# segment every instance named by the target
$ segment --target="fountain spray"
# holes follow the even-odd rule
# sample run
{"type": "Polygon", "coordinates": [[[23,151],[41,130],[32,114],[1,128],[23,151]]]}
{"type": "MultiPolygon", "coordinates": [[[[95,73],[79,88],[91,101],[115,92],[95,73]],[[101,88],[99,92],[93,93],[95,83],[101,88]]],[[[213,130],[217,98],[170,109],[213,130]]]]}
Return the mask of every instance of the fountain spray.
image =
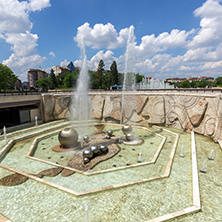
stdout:
{"type": "Polygon", "coordinates": [[[4,125],[3,129],[4,139],[5,142],[7,142],[7,138],[6,127],[4,125]]]}
{"type": "Polygon", "coordinates": [[[86,134],[89,134],[89,122],[89,116],[90,102],[90,98],[88,95],[88,90],[89,80],[87,63],[87,59],[84,41],[83,36],[81,39],[80,49],[81,47],[82,65],[77,83],[77,88],[73,92],[72,100],[71,115],[71,120],[76,121],[78,121],[78,125],[77,130],[79,134],[81,137],[86,134]]]}

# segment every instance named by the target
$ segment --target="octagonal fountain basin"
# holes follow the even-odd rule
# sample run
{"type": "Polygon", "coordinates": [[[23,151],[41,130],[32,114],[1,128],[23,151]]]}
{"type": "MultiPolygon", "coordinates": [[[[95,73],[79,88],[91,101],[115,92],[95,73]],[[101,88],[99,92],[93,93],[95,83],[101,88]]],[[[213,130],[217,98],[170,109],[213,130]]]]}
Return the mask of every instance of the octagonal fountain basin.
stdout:
{"type": "Polygon", "coordinates": [[[93,128],[89,143],[84,142],[81,147],[70,151],[56,152],[51,148],[59,143],[58,136],[59,132],[70,125],[70,123],[61,121],[39,126],[35,129],[8,134],[8,142],[4,142],[1,137],[0,189],[1,206],[0,210],[1,218],[7,218],[12,221],[53,221],[57,220],[62,221],[82,221],[86,220],[85,208],[86,202],[88,207],[88,215],[89,221],[148,221],[152,219],[171,215],[183,215],[182,211],[188,213],[182,218],[186,221],[211,220],[217,221],[222,217],[220,207],[222,203],[220,177],[222,156],[219,146],[208,138],[199,135],[195,135],[198,168],[202,167],[203,160],[210,155],[211,149],[214,149],[214,160],[206,160],[207,174],[199,173],[200,191],[203,209],[200,213],[192,214],[199,210],[193,206],[198,203],[197,194],[194,182],[196,177],[193,173],[193,152],[191,135],[174,129],[150,127],[134,127],[133,131],[136,137],[144,140],[143,145],[133,146],[118,142],[118,138],[124,136],[119,125],[105,123],[103,127],[90,126],[93,128]],[[83,150],[88,149],[94,144],[99,145],[106,145],[110,148],[114,144],[119,150],[111,157],[98,162],[87,169],[77,169],[75,162],[69,161],[76,157],[83,158],[82,154],[83,150]],[[113,130],[113,136],[109,139],[105,139],[107,130],[113,130]],[[184,157],[180,156],[182,144],[184,157]],[[170,136],[171,143],[165,140],[170,136]],[[212,192],[208,192],[210,186],[212,192]]]}

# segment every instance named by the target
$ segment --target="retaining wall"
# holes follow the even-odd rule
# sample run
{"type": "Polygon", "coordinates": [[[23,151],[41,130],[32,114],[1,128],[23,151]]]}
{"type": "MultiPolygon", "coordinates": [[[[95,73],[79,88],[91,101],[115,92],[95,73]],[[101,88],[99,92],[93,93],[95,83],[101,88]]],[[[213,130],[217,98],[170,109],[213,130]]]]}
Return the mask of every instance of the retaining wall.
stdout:
{"type": "MultiPolygon", "coordinates": [[[[145,126],[149,124],[165,125],[186,131],[191,131],[208,136],[214,139],[215,141],[222,140],[222,94],[198,93],[158,93],[146,92],[141,91],[133,93],[128,90],[123,97],[123,112],[124,122],[132,124],[135,123],[145,126]]],[[[98,92],[91,92],[90,94],[92,106],[90,112],[90,117],[100,121],[120,123],[122,95],[121,92],[104,91],[98,92]]],[[[49,93],[47,94],[42,94],[42,116],[44,121],[46,122],[60,119],[69,118],[70,114],[71,93],[49,93]]]]}

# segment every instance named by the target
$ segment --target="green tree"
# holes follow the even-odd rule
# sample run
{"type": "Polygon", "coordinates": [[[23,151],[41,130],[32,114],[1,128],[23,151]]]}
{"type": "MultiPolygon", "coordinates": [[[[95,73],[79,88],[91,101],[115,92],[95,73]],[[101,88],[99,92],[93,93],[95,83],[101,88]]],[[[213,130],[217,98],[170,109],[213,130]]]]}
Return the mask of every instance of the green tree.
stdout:
{"type": "Polygon", "coordinates": [[[105,65],[102,59],[101,59],[98,65],[97,72],[97,76],[100,90],[101,89],[103,88],[103,74],[104,68],[103,68],[105,65]]]}
{"type": "Polygon", "coordinates": [[[99,87],[98,79],[97,76],[97,72],[91,71],[89,70],[90,84],[90,88],[93,89],[98,89],[99,87]]]}
{"type": "Polygon", "coordinates": [[[42,88],[43,92],[47,92],[50,85],[50,77],[46,78],[43,78],[36,81],[36,86],[39,86],[37,87],[42,88]]]}
{"type": "Polygon", "coordinates": [[[9,67],[0,63],[0,89],[5,89],[3,90],[7,89],[14,88],[17,78],[17,77],[9,67]]]}
{"type": "Polygon", "coordinates": [[[57,87],[60,88],[64,88],[65,87],[64,84],[64,80],[66,76],[68,73],[64,73],[66,72],[62,73],[59,73],[58,77],[57,75],[56,77],[57,87]]]}
{"type": "Polygon", "coordinates": [[[116,61],[113,61],[112,65],[110,67],[110,75],[109,82],[109,86],[113,85],[118,84],[118,78],[119,80],[118,75],[118,73],[116,61]]]}
{"type": "Polygon", "coordinates": [[[215,80],[214,86],[222,86],[222,77],[217,77],[215,80]]]}
{"type": "Polygon", "coordinates": [[[110,75],[111,73],[110,72],[106,72],[103,76],[103,89],[109,89],[110,87],[110,75]]]}
{"type": "Polygon", "coordinates": [[[144,75],[140,75],[138,72],[135,76],[136,80],[136,84],[137,83],[141,82],[144,78],[144,75]]]}
{"type": "Polygon", "coordinates": [[[67,73],[64,79],[64,87],[67,88],[72,88],[76,86],[76,83],[79,75],[79,71],[74,71],[70,73],[67,73]]]}
{"type": "Polygon", "coordinates": [[[55,70],[51,69],[50,76],[50,89],[55,89],[57,86],[56,77],[54,73],[54,71],[55,70]]]}
{"type": "Polygon", "coordinates": [[[191,83],[189,81],[185,81],[183,82],[179,85],[183,88],[190,88],[191,87],[191,83]]]}

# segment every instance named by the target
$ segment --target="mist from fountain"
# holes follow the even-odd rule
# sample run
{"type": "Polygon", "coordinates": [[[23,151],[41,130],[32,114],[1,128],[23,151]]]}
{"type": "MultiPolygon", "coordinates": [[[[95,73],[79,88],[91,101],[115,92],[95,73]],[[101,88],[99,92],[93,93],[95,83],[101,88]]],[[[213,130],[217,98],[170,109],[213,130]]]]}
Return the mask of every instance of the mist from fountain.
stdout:
{"type": "MultiPolygon", "coordinates": [[[[130,61],[133,57],[132,56],[133,49],[135,46],[135,45],[134,26],[130,26],[129,31],[127,44],[125,56],[125,60],[124,75],[122,92],[121,107],[120,125],[122,125],[124,122],[123,116],[124,108],[125,103],[127,103],[127,109],[131,111],[129,112],[133,112],[134,107],[130,102],[129,103],[125,97],[126,91],[126,90],[130,90],[135,91],[136,89],[136,85],[135,76],[133,73],[129,72],[129,65],[130,61]]],[[[133,91],[132,94],[134,94],[133,91]]]]}
{"type": "Polygon", "coordinates": [[[81,45],[80,43],[82,62],[82,66],[80,70],[80,74],[78,79],[77,81],[77,85],[76,90],[74,90],[72,95],[71,116],[71,120],[76,121],[78,121],[77,128],[78,134],[79,132],[80,137],[83,137],[83,135],[89,134],[89,118],[90,102],[90,98],[88,94],[89,79],[87,63],[87,59],[84,41],[82,37],[81,45]]]}
{"type": "Polygon", "coordinates": [[[4,125],[3,129],[4,141],[7,142],[7,136],[6,127],[4,125]]]}
{"type": "Polygon", "coordinates": [[[165,83],[164,80],[161,80],[152,78],[150,79],[144,78],[141,82],[136,84],[136,89],[170,89],[174,88],[174,85],[170,85],[169,83],[165,83]]]}

